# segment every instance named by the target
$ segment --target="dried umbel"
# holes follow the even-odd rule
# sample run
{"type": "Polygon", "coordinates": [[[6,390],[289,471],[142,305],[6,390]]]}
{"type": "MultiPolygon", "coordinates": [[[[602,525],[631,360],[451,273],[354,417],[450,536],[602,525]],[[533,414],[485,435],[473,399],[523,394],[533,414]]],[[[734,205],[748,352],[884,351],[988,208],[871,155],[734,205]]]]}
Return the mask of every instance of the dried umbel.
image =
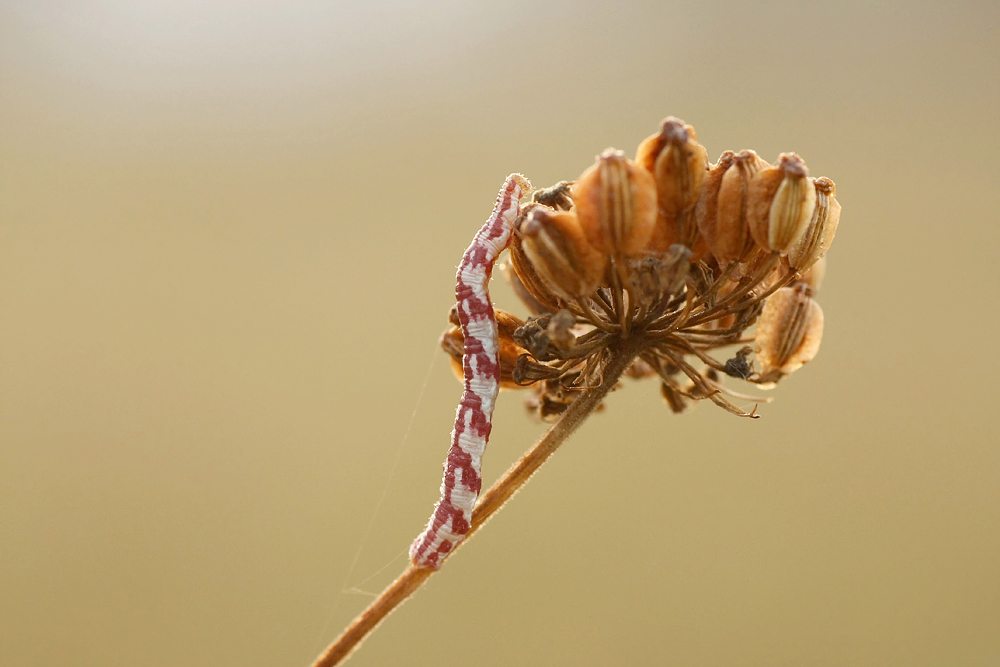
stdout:
{"type": "MultiPolygon", "coordinates": [[[[810,177],[805,162],[795,153],[782,153],[773,167],[752,150],[726,151],[711,165],[693,127],[669,117],[638,148],[635,162],[608,148],[579,178],[536,191],[515,222],[507,276],[532,316],[513,331],[500,330],[500,367],[503,387],[533,387],[529,405],[545,420],[557,419],[583,391],[601,382],[610,349],[626,340],[639,341],[629,378],[658,377],[668,407],[679,412],[692,402],[708,400],[737,415],[757,417],[755,404],[769,400],[744,394],[725,385],[727,377],[768,388],[816,355],[822,332],[822,312],[811,296],[818,287],[841,211],[831,179],[810,177]]],[[[456,359],[459,332],[452,329],[441,342],[456,359]]]]}
{"type": "Polygon", "coordinates": [[[411,566],[357,617],[314,665],[318,667],[337,665],[389,612],[409,596],[515,493],[586,417],[597,410],[622,377],[659,379],[661,394],[672,412],[682,412],[695,402],[708,400],[736,415],[755,418],[760,398],[729,389],[726,377],[769,387],[813,358],[819,348],[824,316],[814,297],[841,212],[831,180],[810,178],[804,162],[793,153],[782,154],[773,168],[751,151],[725,152],[711,169],[692,127],[670,117],[639,148],[635,163],[611,148],[574,182],[564,181],[534,192],[530,203],[520,206],[531,185],[518,173],[508,176],[491,214],[466,251],[458,270],[452,325],[440,339],[464,383],[441,486],[441,496],[426,527],[410,547],[411,566]],[[527,404],[540,418],[558,422],[483,495],[481,462],[492,427],[493,407],[500,388],[532,388],[527,404]],[[532,315],[525,321],[493,308],[488,288],[495,262],[508,246],[511,260],[505,273],[532,315]],[[746,410],[735,401],[755,404],[746,410]]]}

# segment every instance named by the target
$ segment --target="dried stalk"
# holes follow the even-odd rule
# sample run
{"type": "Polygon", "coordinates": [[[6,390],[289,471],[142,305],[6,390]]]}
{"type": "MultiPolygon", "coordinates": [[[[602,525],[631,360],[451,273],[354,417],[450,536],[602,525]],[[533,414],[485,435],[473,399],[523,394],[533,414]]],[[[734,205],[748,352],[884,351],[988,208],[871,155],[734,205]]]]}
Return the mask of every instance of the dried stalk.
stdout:
{"type": "MultiPolygon", "coordinates": [[[[641,352],[646,341],[644,336],[638,335],[620,341],[608,347],[609,354],[600,383],[582,392],[544,436],[513,465],[479,500],[473,512],[471,527],[463,544],[501,508],[600,404],[635,358],[641,352]]],[[[435,571],[431,569],[411,565],[379,595],[314,662],[312,667],[331,667],[344,661],[377,626],[391,612],[414,593],[435,571]]]]}

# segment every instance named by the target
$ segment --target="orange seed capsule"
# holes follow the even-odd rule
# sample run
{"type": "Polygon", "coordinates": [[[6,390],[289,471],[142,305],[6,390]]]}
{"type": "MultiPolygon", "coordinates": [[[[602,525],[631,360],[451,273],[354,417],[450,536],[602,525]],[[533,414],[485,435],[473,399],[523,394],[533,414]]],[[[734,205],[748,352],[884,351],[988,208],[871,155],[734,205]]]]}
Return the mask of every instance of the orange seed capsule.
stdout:
{"type": "Polygon", "coordinates": [[[816,203],[813,215],[801,238],[788,252],[788,262],[791,267],[800,271],[807,269],[826,253],[831,245],[839,222],[841,207],[835,198],[836,188],[832,180],[825,177],[815,178],[816,203]]]}
{"type": "Polygon", "coordinates": [[[813,214],[816,202],[816,190],[808,176],[808,170],[803,160],[794,153],[782,153],[776,166],[763,169],[754,176],[750,183],[747,196],[747,217],[754,240],[765,250],[787,253],[801,237],[813,214]]]}
{"type": "Polygon", "coordinates": [[[794,287],[781,288],[768,298],[758,321],[755,337],[755,350],[762,367],[760,377],[761,381],[775,381],[797,369],[814,358],[819,348],[823,330],[823,312],[819,305],[810,295],[810,288],[804,284],[799,284],[794,287]]]}
{"type": "Polygon", "coordinates": [[[660,132],[647,138],[639,145],[636,156],[636,163],[652,173],[656,182],[658,206],[654,245],[669,245],[673,243],[680,243],[692,248],[699,232],[690,212],[697,202],[708,169],[707,151],[698,141],[693,127],[674,117],[669,117],[662,122],[660,132]]]}
{"type": "Polygon", "coordinates": [[[532,266],[552,293],[566,301],[588,296],[594,292],[604,275],[608,257],[592,247],[581,228],[575,211],[557,212],[544,207],[537,207],[530,212],[519,228],[522,249],[532,266]]]}
{"type": "Polygon", "coordinates": [[[720,184],[717,203],[716,246],[712,252],[721,263],[744,260],[754,245],[754,240],[750,232],[747,216],[748,210],[748,195],[751,181],[760,172],[770,166],[752,150],[743,150],[734,157],[733,163],[725,173],[720,184]]]}
{"type": "Polygon", "coordinates": [[[634,255],[646,248],[652,234],[656,217],[656,187],[652,174],[626,158],[620,150],[608,149],[598,157],[596,162],[581,175],[572,188],[572,197],[581,228],[592,247],[605,254],[634,255]]]}

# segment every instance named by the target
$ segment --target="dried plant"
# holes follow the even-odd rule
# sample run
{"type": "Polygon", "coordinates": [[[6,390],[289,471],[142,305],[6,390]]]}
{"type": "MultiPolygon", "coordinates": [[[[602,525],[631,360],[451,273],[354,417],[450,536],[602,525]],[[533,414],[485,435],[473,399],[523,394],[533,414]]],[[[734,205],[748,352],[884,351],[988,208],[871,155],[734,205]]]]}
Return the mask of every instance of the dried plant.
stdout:
{"type": "Polygon", "coordinates": [[[693,402],[708,400],[735,416],[757,418],[757,403],[770,400],[734,391],[723,385],[723,375],[768,389],[816,356],[822,334],[824,314],[814,299],[841,213],[832,180],[811,177],[803,160],[793,153],[781,154],[773,167],[752,151],[724,152],[712,166],[692,127],[675,118],[666,118],[659,131],[642,142],[633,161],[615,149],[607,149],[577,180],[534,191],[528,204],[518,203],[531,187],[519,174],[508,177],[493,213],[468,250],[459,271],[457,302],[440,342],[466,386],[446,464],[441,499],[427,527],[411,548],[412,565],[369,606],[317,660],[316,667],[338,664],[393,609],[421,585],[473,533],[487,521],[625,377],[657,377],[664,400],[673,412],[682,412],[693,402]],[[554,426],[480,499],[479,462],[489,434],[493,402],[499,387],[529,390],[528,408],[554,426]],[[504,248],[510,248],[506,278],[532,314],[527,321],[491,307],[487,287],[494,261],[504,248]],[[730,399],[756,402],[748,412],[730,399]]]}

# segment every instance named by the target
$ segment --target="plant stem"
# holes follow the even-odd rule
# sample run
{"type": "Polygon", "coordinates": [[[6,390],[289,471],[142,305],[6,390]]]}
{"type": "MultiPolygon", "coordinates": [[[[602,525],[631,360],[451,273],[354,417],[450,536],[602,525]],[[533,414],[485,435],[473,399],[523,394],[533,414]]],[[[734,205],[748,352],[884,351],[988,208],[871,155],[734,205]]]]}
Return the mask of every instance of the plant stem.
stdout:
{"type": "MultiPolygon", "coordinates": [[[[584,391],[531,449],[526,452],[479,500],[473,512],[470,530],[459,548],[502,507],[600,404],[641,350],[644,336],[639,335],[620,340],[608,348],[609,355],[600,384],[584,391]]],[[[341,663],[386,616],[407,599],[435,572],[431,569],[411,565],[374,600],[316,660],[311,667],[331,667],[341,663]]]]}

